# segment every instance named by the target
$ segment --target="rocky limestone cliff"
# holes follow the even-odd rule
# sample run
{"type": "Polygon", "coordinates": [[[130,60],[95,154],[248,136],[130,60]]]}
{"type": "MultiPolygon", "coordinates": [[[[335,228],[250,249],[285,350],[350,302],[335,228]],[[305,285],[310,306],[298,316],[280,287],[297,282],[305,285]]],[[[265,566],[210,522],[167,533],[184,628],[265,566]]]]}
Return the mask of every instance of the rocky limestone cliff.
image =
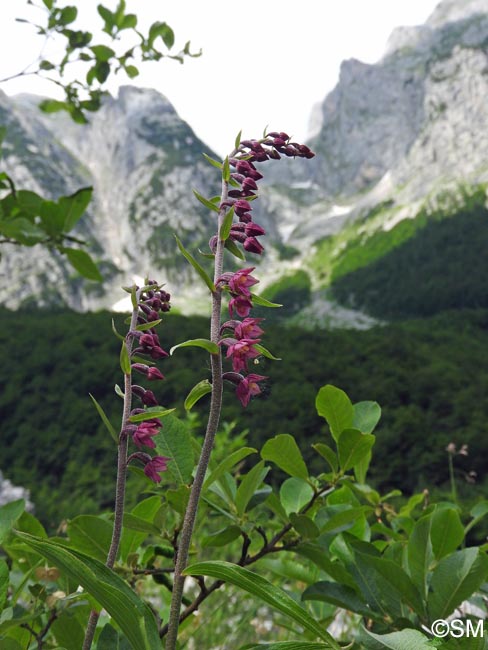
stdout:
{"type": "MultiPolygon", "coordinates": [[[[382,59],[372,66],[353,59],[342,63],[338,84],[313,115],[314,134],[309,143],[318,154],[312,161],[284,161],[267,167],[265,183],[256,210],[257,219],[268,231],[266,257],[261,261],[268,281],[273,283],[282,275],[304,267],[311,275],[313,289],[321,289],[324,276],[309,264],[318,242],[330,236],[339,237],[340,246],[330,252],[337,256],[359,229],[389,229],[401,219],[414,216],[422,205],[436,202],[436,196],[464,185],[488,183],[488,51],[488,0],[442,0],[424,26],[395,29],[382,59]],[[363,226],[361,219],[379,204],[390,206],[363,226]]],[[[81,310],[113,305],[120,297],[119,287],[146,273],[167,281],[169,290],[177,289],[186,310],[199,311],[204,303],[205,289],[195,282],[187,264],[175,251],[173,232],[178,231],[190,248],[205,247],[212,228],[207,210],[192,198],[191,187],[211,197],[219,191],[215,171],[204,162],[201,153],[207,150],[166,99],[155,91],[123,87],[116,98],[109,98],[86,126],[74,125],[64,114],[41,115],[31,97],[22,96],[13,100],[0,93],[0,122],[9,128],[5,151],[6,165],[16,182],[53,197],[92,183],[95,199],[81,227],[83,237],[94,240],[95,233],[100,243],[94,250],[108,278],[103,288],[74,279],[62,260],[40,252],[32,256],[8,250],[0,263],[0,272],[9,280],[0,284],[0,301],[11,308],[31,299],[41,304],[62,303],[81,310]]]]}

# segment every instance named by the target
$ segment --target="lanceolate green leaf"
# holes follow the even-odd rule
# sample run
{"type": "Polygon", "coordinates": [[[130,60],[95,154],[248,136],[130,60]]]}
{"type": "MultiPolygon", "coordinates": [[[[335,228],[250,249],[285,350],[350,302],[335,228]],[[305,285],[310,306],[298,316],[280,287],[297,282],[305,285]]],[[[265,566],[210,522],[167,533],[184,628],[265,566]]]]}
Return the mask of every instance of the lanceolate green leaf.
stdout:
{"type": "MultiPolygon", "coordinates": [[[[375,641],[371,646],[378,650],[432,650],[432,645],[430,639],[417,630],[409,629],[404,629],[400,631],[382,635],[376,634],[364,629],[363,631],[365,636],[368,636],[375,641]]],[[[365,647],[370,648],[365,638],[365,647]]]]}
{"type": "Polygon", "coordinates": [[[175,234],[175,238],[179,249],[183,255],[187,260],[193,267],[204,281],[207,286],[213,293],[216,289],[214,284],[206,272],[203,268],[195,259],[184,247],[179,239],[175,234]]]}
{"type": "Polygon", "coordinates": [[[261,355],[271,360],[280,361],[281,359],[277,357],[276,357],[263,346],[259,344],[255,343],[254,346],[255,349],[258,350],[261,355]]]}
{"type": "Polygon", "coordinates": [[[121,346],[120,357],[120,365],[122,372],[126,375],[131,375],[131,364],[128,351],[127,346],[125,341],[123,341],[121,346]]]}
{"type": "Polygon", "coordinates": [[[264,466],[264,460],[255,465],[243,478],[242,481],[237,490],[235,502],[238,514],[242,516],[254,494],[260,486],[270,469],[270,468],[264,466]]]}
{"type": "Polygon", "coordinates": [[[219,236],[220,240],[225,242],[228,239],[233,221],[234,213],[234,207],[232,206],[226,213],[224,218],[219,232],[219,236]]]}
{"type": "Polygon", "coordinates": [[[204,483],[203,490],[207,489],[214,481],[218,480],[221,476],[227,472],[238,463],[249,455],[257,452],[256,448],[244,447],[232,453],[219,464],[210,474],[206,479],[204,483]]]}
{"type": "Polygon", "coordinates": [[[200,194],[195,190],[193,190],[193,192],[196,197],[203,205],[209,209],[218,213],[219,213],[220,210],[218,205],[207,199],[200,194]]]}
{"type": "Polygon", "coordinates": [[[407,547],[407,556],[409,573],[412,580],[419,590],[424,600],[427,596],[428,588],[428,579],[427,579],[429,567],[433,559],[432,543],[430,538],[432,526],[432,515],[426,515],[416,522],[410,535],[407,547]]]}
{"type": "Polygon", "coordinates": [[[472,595],[488,577],[488,557],[480,552],[476,546],[458,551],[443,558],[434,570],[431,579],[428,600],[428,609],[432,620],[449,616],[461,603],[472,595]]]}
{"type": "Polygon", "coordinates": [[[222,163],[212,158],[208,155],[205,153],[203,153],[203,155],[207,161],[208,162],[213,166],[219,169],[222,169],[222,163]]]}
{"type": "Polygon", "coordinates": [[[299,448],[293,436],[286,434],[280,434],[266,442],[261,451],[261,457],[265,460],[269,460],[273,462],[285,472],[291,476],[307,479],[309,475],[308,471],[299,448]]]}
{"type": "Polygon", "coordinates": [[[56,566],[93,596],[117,623],[131,644],[134,650],[147,650],[151,648],[159,648],[161,644],[156,623],[153,614],[147,605],[139,599],[126,582],[101,562],[75,550],[68,549],[53,541],[39,538],[24,533],[16,532],[17,536],[25,543],[47,559],[51,563],[56,566]]]}
{"type": "Polygon", "coordinates": [[[168,473],[179,485],[186,484],[190,482],[194,464],[194,457],[190,434],[186,423],[171,415],[165,419],[163,427],[154,439],[156,443],[156,451],[161,455],[171,458],[171,460],[168,464],[168,473]]]}
{"type": "Polygon", "coordinates": [[[176,345],[170,349],[170,355],[172,355],[176,349],[184,347],[198,347],[202,348],[206,350],[211,354],[219,355],[220,350],[217,344],[207,339],[192,339],[176,345]]]}
{"type": "Polygon", "coordinates": [[[213,577],[237,586],[248,593],[261,599],[270,606],[283,614],[318,637],[327,642],[329,648],[340,650],[340,646],[324,628],[316,622],[314,618],[285,592],[262,577],[244,568],[222,561],[202,562],[191,565],[183,572],[187,575],[201,575],[213,577]]]}
{"type": "Polygon", "coordinates": [[[118,436],[114,428],[110,422],[103,409],[90,392],[89,395],[94,404],[101,419],[105,426],[116,443],[118,443],[118,436]]]}
{"type": "Polygon", "coordinates": [[[431,535],[432,547],[435,557],[438,561],[443,557],[454,551],[460,546],[464,539],[464,527],[460,519],[458,512],[453,508],[439,508],[434,511],[433,515],[431,535]]]}
{"type": "Polygon", "coordinates": [[[175,409],[164,409],[160,407],[150,407],[146,408],[144,412],[129,417],[129,421],[133,423],[137,423],[145,421],[150,419],[157,418],[165,417],[169,415],[175,411],[175,409]]]}
{"type": "Polygon", "coordinates": [[[225,242],[225,248],[233,255],[239,259],[245,261],[245,256],[241,249],[237,245],[235,242],[228,238],[225,242]]]}
{"type": "Polygon", "coordinates": [[[206,379],[196,384],[192,389],[185,400],[184,405],[185,410],[190,411],[194,404],[207,394],[212,391],[212,384],[206,379]]]}
{"type": "Polygon", "coordinates": [[[251,294],[252,300],[254,305],[257,305],[269,308],[278,308],[283,306],[282,304],[274,303],[256,294],[252,293],[251,294]]]}

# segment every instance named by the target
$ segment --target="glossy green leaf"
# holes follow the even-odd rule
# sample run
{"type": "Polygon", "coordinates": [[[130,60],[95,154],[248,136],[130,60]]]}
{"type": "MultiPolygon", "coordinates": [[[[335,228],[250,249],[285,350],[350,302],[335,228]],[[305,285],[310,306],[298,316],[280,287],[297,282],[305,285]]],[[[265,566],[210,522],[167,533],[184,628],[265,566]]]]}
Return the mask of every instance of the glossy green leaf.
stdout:
{"type": "Polygon", "coordinates": [[[148,331],[146,330],[152,329],[158,326],[162,321],[162,319],[157,319],[157,320],[144,323],[138,324],[135,329],[138,331],[148,331]]]}
{"type": "Polygon", "coordinates": [[[219,579],[236,586],[250,594],[260,599],[267,604],[310,632],[328,643],[333,650],[340,650],[340,646],[324,628],[304,609],[297,603],[284,591],[259,575],[239,566],[223,561],[202,562],[191,565],[184,571],[185,575],[202,575],[219,579]]]}
{"type": "Polygon", "coordinates": [[[204,152],[203,154],[202,154],[209,164],[219,169],[222,169],[222,165],[223,166],[221,162],[214,159],[204,152]]]}
{"type": "Polygon", "coordinates": [[[366,629],[363,629],[365,646],[366,650],[381,650],[385,649],[390,650],[432,650],[432,645],[430,639],[417,630],[411,629],[404,629],[400,631],[382,635],[376,634],[366,629]],[[375,642],[371,645],[367,644],[367,637],[375,642]]]}
{"type": "Polygon", "coordinates": [[[93,191],[93,187],[86,187],[79,190],[70,196],[62,197],[58,200],[58,202],[63,212],[64,218],[64,223],[63,230],[68,233],[76,224],[83,215],[87,208],[91,200],[93,191]]]}
{"type": "Polygon", "coordinates": [[[375,436],[371,434],[364,434],[355,429],[345,429],[341,433],[337,443],[338,449],[339,463],[343,472],[353,468],[359,462],[369,453],[375,441],[375,436]]]}
{"type": "Polygon", "coordinates": [[[4,541],[12,529],[15,523],[25,510],[25,502],[22,498],[8,503],[0,507],[0,544],[4,541]]]}
{"type": "Polygon", "coordinates": [[[233,240],[229,239],[228,238],[225,242],[225,248],[233,255],[237,258],[244,261],[246,260],[244,253],[241,249],[233,240]]]}
{"type": "Polygon", "coordinates": [[[268,350],[263,346],[261,344],[255,343],[254,348],[263,356],[271,360],[278,361],[282,360],[280,358],[276,357],[268,350]]]}
{"type": "Polygon", "coordinates": [[[211,354],[218,355],[220,351],[219,346],[215,343],[207,339],[196,339],[188,340],[182,343],[178,344],[174,346],[170,349],[170,355],[172,355],[176,349],[186,347],[198,347],[202,348],[206,350],[211,354]]]}
{"type": "Polygon", "coordinates": [[[195,385],[192,389],[188,395],[185,400],[184,405],[185,410],[189,411],[200,399],[212,391],[212,385],[206,378],[195,385]]]}
{"type": "Polygon", "coordinates": [[[266,442],[261,451],[261,457],[265,460],[273,461],[278,467],[291,476],[306,479],[309,477],[308,471],[299,448],[293,436],[286,434],[280,434],[266,442]]]}
{"type": "Polygon", "coordinates": [[[317,443],[312,445],[312,448],[316,450],[327,462],[334,473],[338,473],[339,465],[337,455],[329,446],[323,443],[317,443]]]}
{"type": "Polygon", "coordinates": [[[206,207],[210,210],[219,213],[220,211],[219,205],[204,197],[195,190],[193,190],[193,192],[196,198],[206,207]]]}
{"type": "Polygon", "coordinates": [[[122,342],[120,354],[119,356],[120,360],[120,365],[122,372],[126,375],[131,375],[131,363],[129,355],[127,348],[126,341],[122,342]]]}
{"type": "Polygon", "coordinates": [[[242,516],[246,510],[252,497],[261,485],[264,479],[271,468],[264,466],[264,461],[260,461],[244,476],[237,490],[235,502],[238,515],[242,516]]]}
{"type": "Polygon", "coordinates": [[[175,234],[175,238],[179,249],[183,255],[203,280],[211,292],[215,292],[216,289],[214,284],[210,278],[207,273],[199,263],[195,259],[184,247],[179,239],[175,234]]]}
{"type": "Polygon", "coordinates": [[[418,520],[415,524],[409,537],[407,547],[407,557],[409,574],[414,584],[416,585],[424,599],[427,597],[428,585],[428,574],[429,568],[433,559],[433,555],[431,539],[432,519],[432,515],[426,515],[418,520]]]}
{"type": "Polygon", "coordinates": [[[327,507],[321,510],[317,514],[317,524],[319,525],[321,533],[338,533],[348,529],[367,512],[372,510],[367,506],[356,506],[350,507],[338,505],[339,506],[327,507]],[[319,516],[323,512],[326,516],[325,524],[323,517],[319,516]],[[336,508],[341,508],[341,510],[336,510],[336,508]]]}
{"type": "Polygon", "coordinates": [[[288,516],[291,512],[299,513],[304,506],[307,505],[313,496],[314,492],[312,487],[303,479],[296,477],[292,477],[283,482],[280,489],[280,502],[288,516]]]}
{"type": "Polygon", "coordinates": [[[63,247],[61,250],[65,253],[71,265],[84,277],[93,281],[102,282],[103,279],[96,265],[93,261],[89,254],[84,251],[85,250],[68,248],[63,247]]]}
{"type": "Polygon", "coordinates": [[[226,213],[222,222],[219,232],[219,239],[224,242],[228,239],[233,222],[234,212],[234,207],[232,206],[226,213]]]}
{"type": "Polygon", "coordinates": [[[320,533],[319,529],[315,523],[311,518],[306,515],[302,514],[296,514],[292,511],[289,516],[291,522],[294,528],[300,535],[304,540],[314,539],[318,537],[320,533]]]}
{"type": "Polygon", "coordinates": [[[118,436],[114,428],[110,422],[103,409],[101,406],[91,393],[88,393],[101,419],[114,441],[118,444],[118,436]]]}
{"type": "Polygon", "coordinates": [[[137,423],[149,420],[149,419],[166,417],[170,415],[176,410],[174,408],[170,409],[164,409],[159,406],[154,407],[150,407],[146,408],[144,412],[129,417],[129,421],[133,423],[137,423]]]}
{"type": "Polygon", "coordinates": [[[16,194],[17,203],[23,212],[25,212],[32,216],[36,216],[40,214],[40,211],[43,200],[41,196],[40,196],[34,192],[25,190],[18,190],[16,194]]]}
{"type": "Polygon", "coordinates": [[[49,99],[40,101],[39,106],[40,110],[47,113],[52,113],[57,112],[63,110],[67,110],[68,106],[67,102],[57,100],[49,99]]]}
{"type": "Polygon", "coordinates": [[[105,519],[91,515],[81,515],[76,517],[68,522],[68,527],[69,547],[99,560],[105,563],[112,538],[112,524],[105,519]]]}
{"type": "Polygon", "coordinates": [[[96,650],[120,650],[118,635],[116,630],[111,625],[107,623],[103,628],[99,636],[97,641],[96,650]]]}
{"type": "Polygon", "coordinates": [[[298,545],[295,549],[296,553],[308,559],[323,571],[336,582],[341,584],[350,586],[352,589],[356,586],[353,578],[340,561],[336,560],[332,561],[323,548],[316,543],[312,542],[305,542],[298,545]]]}
{"type": "Polygon", "coordinates": [[[187,424],[172,415],[165,418],[163,427],[154,439],[156,446],[156,450],[159,455],[165,456],[172,459],[169,463],[167,472],[178,485],[187,484],[190,482],[194,464],[194,456],[189,429],[187,424]]]}
{"type": "Polygon", "coordinates": [[[83,626],[74,614],[74,612],[67,609],[68,610],[61,611],[51,626],[51,630],[59,647],[63,646],[68,650],[82,647],[85,634],[85,630],[83,626]]]}
{"type": "Polygon", "coordinates": [[[457,549],[462,543],[464,539],[464,527],[456,510],[452,508],[437,508],[432,515],[432,523],[431,536],[432,548],[435,558],[439,560],[457,549]]]}
{"type": "Polygon", "coordinates": [[[230,170],[229,159],[227,155],[223,163],[222,173],[222,177],[224,181],[228,183],[230,179],[230,170]]]}
{"type": "Polygon", "coordinates": [[[129,530],[148,533],[156,535],[160,535],[161,531],[159,527],[148,521],[131,513],[124,513],[123,524],[124,528],[129,530]]]}
{"type": "Polygon", "coordinates": [[[488,578],[488,557],[480,552],[477,546],[457,551],[443,558],[436,567],[433,572],[430,584],[428,599],[428,608],[431,619],[446,618],[465,600],[478,590],[481,585],[488,578]]]}
{"type": "Polygon", "coordinates": [[[202,548],[211,547],[219,547],[224,546],[230,543],[236,539],[241,535],[241,530],[239,526],[231,525],[217,532],[207,536],[203,537],[202,542],[202,548]]]}
{"type": "Polygon", "coordinates": [[[155,618],[149,607],[141,600],[135,594],[125,581],[99,561],[72,549],[68,549],[52,540],[44,540],[24,533],[16,532],[17,536],[24,542],[43,556],[91,594],[116,622],[132,645],[134,650],[148,650],[148,648],[159,648],[161,644],[155,618]]]}
{"type": "Polygon", "coordinates": [[[377,573],[381,578],[381,584],[385,584],[398,593],[399,600],[413,609],[421,618],[425,616],[425,608],[419,592],[407,574],[400,565],[389,559],[384,557],[377,557],[366,554],[361,554],[355,553],[356,562],[360,559],[377,573]]]}
{"type": "Polygon", "coordinates": [[[484,500],[479,502],[470,510],[470,514],[473,519],[469,522],[465,528],[465,535],[485,517],[488,513],[488,501],[484,500]]]}
{"type": "Polygon", "coordinates": [[[371,401],[363,401],[353,405],[353,417],[352,428],[359,429],[363,434],[368,434],[372,433],[381,417],[381,409],[378,403],[371,401]]]}
{"type": "Polygon", "coordinates": [[[233,452],[216,466],[217,467],[209,474],[204,483],[203,488],[205,490],[209,488],[212,483],[221,477],[239,462],[251,454],[256,453],[256,449],[248,447],[244,447],[233,452]]]}
{"type": "Polygon", "coordinates": [[[139,70],[136,66],[132,65],[125,65],[124,69],[127,75],[131,80],[139,75],[139,70]]]}
{"type": "Polygon", "coordinates": [[[330,603],[336,606],[369,618],[376,618],[377,614],[369,608],[367,603],[351,587],[336,582],[320,581],[305,590],[302,595],[302,600],[313,600],[330,603]]]}
{"type": "Polygon", "coordinates": [[[337,442],[343,430],[353,427],[354,410],[351,401],[344,391],[331,385],[326,385],[319,390],[316,400],[316,408],[319,415],[325,418],[330,428],[333,439],[337,442]]]}
{"type": "Polygon", "coordinates": [[[274,303],[256,294],[251,292],[251,296],[253,304],[256,305],[269,308],[278,308],[283,306],[282,304],[274,303]]]}

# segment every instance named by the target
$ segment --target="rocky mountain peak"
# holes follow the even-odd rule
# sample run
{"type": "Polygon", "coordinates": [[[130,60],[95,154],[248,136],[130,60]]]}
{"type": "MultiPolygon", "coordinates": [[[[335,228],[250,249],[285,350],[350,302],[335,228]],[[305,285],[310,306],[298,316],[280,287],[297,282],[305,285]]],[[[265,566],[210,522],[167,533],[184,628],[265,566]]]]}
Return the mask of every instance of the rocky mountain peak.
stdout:
{"type": "Polygon", "coordinates": [[[465,19],[477,14],[484,14],[488,13],[488,0],[441,0],[432,13],[426,22],[427,26],[434,29],[450,23],[465,19]]]}

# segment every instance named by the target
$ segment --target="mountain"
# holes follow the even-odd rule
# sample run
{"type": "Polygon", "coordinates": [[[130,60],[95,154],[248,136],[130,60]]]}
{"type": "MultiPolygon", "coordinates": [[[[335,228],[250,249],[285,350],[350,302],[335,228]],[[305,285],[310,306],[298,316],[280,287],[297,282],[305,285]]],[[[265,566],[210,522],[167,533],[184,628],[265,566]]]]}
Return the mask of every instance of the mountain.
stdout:
{"type": "MultiPolygon", "coordinates": [[[[488,94],[488,0],[442,0],[424,25],[394,30],[382,59],[374,65],[352,59],[342,63],[338,85],[313,114],[314,134],[309,143],[318,155],[311,161],[283,161],[269,167],[256,213],[269,234],[265,259],[249,261],[260,265],[264,294],[288,304],[287,317],[309,324],[346,324],[367,328],[378,319],[422,314],[437,287],[435,281],[416,307],[411,301],[403,311],[390,307],[401,290],[408,296],[435,271],[441,280],[452,254],[456,255],[455,272],[463,274],[473,242],[464,240],[459,233],[472,232],[477,251],[487,243],[484,207],[488,170],[488,112],[485,105],[488,94]],[[386,277],[389,291],[383,290],[386,277]]],[[[88,125],[75,125],[63,114],[42,114],[32,96],[0,97],[0,123],[8,127],[4,152],[5,166],[17,182],[51,197],[93,184],[95,199],[81,225],[79,235],[90,241],[106,279],[103,287],[74,277],[64,261],[41,250],[32,256],[6,247],[0,262],[0,302],[13,309],[25,304],[59,304],[82,310],[113,307],[121,297],[120,287],[147,273],[166,282],[181,310],[199,312],[206,308],[205,292],[176,250],[173,233],[177,232],[190,250],[205,249],[214,225],[206,209],[193,198],[192,187],[209,197],[219,192],[215,171],[204,161],[201,152],[213,155],[159,92],[122,87],[117,98],[108,97],[88,125]]],[[[480,293],[486,272],[480,264],[475,288],[464,289],[457,275],[450,280],[456,287],[437,308],[485,305],[480,293]]]]}

